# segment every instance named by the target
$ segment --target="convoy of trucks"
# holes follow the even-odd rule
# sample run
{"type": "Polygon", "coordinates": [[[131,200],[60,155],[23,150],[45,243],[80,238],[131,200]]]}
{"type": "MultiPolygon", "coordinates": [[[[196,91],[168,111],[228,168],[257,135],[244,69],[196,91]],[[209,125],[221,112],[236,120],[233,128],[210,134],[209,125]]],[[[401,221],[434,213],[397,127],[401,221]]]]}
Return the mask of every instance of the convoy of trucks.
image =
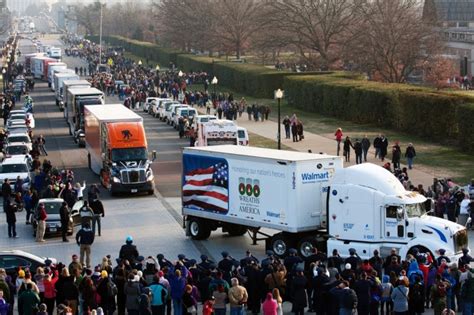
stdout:
{"type": "Polygon", "coordinates": [[[232,145],[183,148],[182,209],[187,234],[194,239],[207,239],[212,231],[220,228],[231,235],[242,235],[250,230],[255,241],[261,227],[277,231],[271,236],[267,231],[266,246],[279,256],[285,256],[290,248],[295,247],[302,256],[310,255],[313,247],[325,247],[329,253],[336,248],[342,256],[348,256],[350,248],[354,248],[362,259],[369,259],[376,248],[383,255],[388,255],[391,248],[397,248],[403,258],[416,247],[421,251],[435,253],[441,248],[445,249],[447,257],[456,258],[462,254],[461,249],[467,245],[467,231],[465,227],[427,214],[424,208],[426,198],[415,192],[406,191],[398,179],[388,171],[368,162],[343,169],[342,157],[232,145]]]}
{"type": "MultiPolygon", "coordinates": [[[[393,174],[374,164],[366,163],[344,168],[341,157],[335,156],[249,147],[248,131],[234,122],[194,113],[192,127],[197,133],[195,147],[184,148],[182,159],[182,214],[186,234],[194,239],[207,239],[213,231],[219,228],[234,237],[248,232],[255,244],[264,234],[267,248],[279,256],[285,256],[291,248],[296,248],[300,255],[309,256],[315,247],[330,251],[337,249],[342,256],[348,256],[349,249],[355,249],[361,258],[368,259],[376,249],[383,256],[388,255],[392,248],[397,248],[402,258],[416,249],[434,254],[442,247],[449,258],[457,259],[468,244],[468,234],[464,226],[429,215],[425,208],[426,198],[418,193],[407,191],[393,174]]],[[[78,143],[86,147],[90,169],[100,176],[101,183],[114,195],[120,193],[154,193],[154,175],[151,166],[156,156],[155,151],[150,159],[142,117],[120,104],[104,105],[104,92],[91,87],[88,81],[82,80],[63,63],[39,54],[24,56],[35,78],[49,79],[56,96],[56,103],[63,108],[70,132],[78,143]]],[[[184,116],[189,107],[170,100],[160,99],[148,111],[171,123],[173,114],[184,116]]]]}
{"type": "Polygon", "coordinates": [[[89,166],[95,173],[100,175],[102,184],[110,189],[112,195],[119,193],[133,193],[146,192],[150,194],[154,194],[154,177],[151,165],[152,161],[148,157],[148,149],[146,137],[141,117],[121,104],[115,105],[105,105],[85,106],[85,139],[88,156],[89,166]]]}

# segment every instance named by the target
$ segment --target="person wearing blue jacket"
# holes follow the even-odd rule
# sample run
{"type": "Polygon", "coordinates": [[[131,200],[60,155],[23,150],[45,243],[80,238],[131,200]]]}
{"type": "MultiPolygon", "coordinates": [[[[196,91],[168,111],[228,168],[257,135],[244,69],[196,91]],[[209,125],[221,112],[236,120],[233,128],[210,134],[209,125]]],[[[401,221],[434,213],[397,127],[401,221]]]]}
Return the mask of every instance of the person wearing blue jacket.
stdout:
{"type": "Polygon", "coordinates": [[[155,315],[164,315],[165,313],[165,307],[167,299],[168,293],[168,292],[164,285],[159,282],[160,281],[159,277],[155,275],[152,283],[149,287],[151,291],[151,306],[152,314],[155,315]]]}

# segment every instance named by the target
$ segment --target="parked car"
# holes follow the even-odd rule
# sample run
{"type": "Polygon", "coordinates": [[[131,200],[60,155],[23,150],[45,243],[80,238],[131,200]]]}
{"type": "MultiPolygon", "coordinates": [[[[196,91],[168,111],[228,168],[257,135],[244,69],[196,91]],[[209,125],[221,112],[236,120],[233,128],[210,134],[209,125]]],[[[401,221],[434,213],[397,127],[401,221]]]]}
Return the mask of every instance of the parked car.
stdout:
{"type": "Polygon", "coordinates": [[[29,149],[27,144],[19,142],[11,142],[6,145],[4,149],[4,157],[7,158],[20,156],[23,157],[25,156],[29,156],[29,149]]]}
{"type": "Polygon", "coordinates": [[[182,104],[176,104],[170,106],[168,111],[166,113],[166,123],[172,126],[175,124],[174,118],[176,115],[177,109],[182,108],[188,108],[189,106],[190,105],[182,104]]]}
{"type": "MultiPolygon", "coordinates": [[[[31,219],[31,224],[33,228],[33,236],[36,236],[36,230],[37,230],[39,209],[38,208],[40,204],[44,204],[47,215],[46,223],[45,236],[50,235],[61,234],[61,224],[59,211],[62,204],[64,200],[61,198],[46,198],[39,200],[38,205],[34,210],[34,214],[31,219]]],[[[68,235],[72,235],[74,231],[74,226],[81,224],[80,220],[79,209],[76,210],[70,209],[70,213],[71,217],[68,228],[68,235]]]]}
{"type": "Polygon", "coordinates": [[[46,266],[47,259],[53,264],[57,264],[57,260],[54,258],[42,257],[20,250],[6,250],[4,251],[0,251],[0,268],[5,269],[6,273],[14,278],[17,276],[17,272],[20,268],[23,270],[30,270],[33,276],[38,267],[42,267],[46,266]]]}
{"type": "Polygon", "coordinates": [[[150,113],[150,108],[152,107],[152,103],[157,101],[159,99],[156,97],[147,97],[143,107],[143,111],[149,113],[150,113]]]}
{"type": "Polygon", "coordinates": [[[151,107],[149,108],[149,112],[152,116],[156,118],[159,117],[160,108],[162,108],[166,102],[171,102],[174,100],[167,98],[158,98],[156,101],[151,103],[151,107]]]}
{"type": "Polygon", "coordinates": [[[5,147],[12,143],[23,143],[28,146],[28,151],[31,151],[32,149],[32,143],[30,138],[28,134],[26,133],[16,133],[12,134],[9,134],[8,137],[7,137],[4,145],[5,147]]]}
{"type": "Polygon", "coordinates": [[[170,101],[168,102],[164,102],[162,108],[161,106],[158,110],[159,114],[158,115],[159,119],[163,121],[167,121],[167,113],[172,105],[179,105],[180,103],[176,101],[170,101]]]}
{"type": "Polygon", "coordinates": [[[10,181],[11,189],[13,190],[18,176],[23,180],[23,190],[25,191],[29,189],[31,182],[30,172],[31,166],[29,158],[25,156],[18,156],[6,158],[0,166],[0,180],[2,184],[7,177],[10,181]]]}

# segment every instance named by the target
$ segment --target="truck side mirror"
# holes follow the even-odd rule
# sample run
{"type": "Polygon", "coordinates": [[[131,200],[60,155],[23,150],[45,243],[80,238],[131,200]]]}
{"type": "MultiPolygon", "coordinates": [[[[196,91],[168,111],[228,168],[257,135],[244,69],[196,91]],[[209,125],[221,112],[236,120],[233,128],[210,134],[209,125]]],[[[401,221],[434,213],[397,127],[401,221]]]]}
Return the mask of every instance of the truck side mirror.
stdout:
{"type": "Polygon", "coordinates": [[[404,212],[403,209],[399,208],[397,210],[397,220],[399,221],[403,220],[404,216],[404,212]]]}
{"type": "Polygon", "coordinates": [[[157,157],[157,155],[156,150],[153,150],[152,153],[152,161],[155,161],[157,157]]]}

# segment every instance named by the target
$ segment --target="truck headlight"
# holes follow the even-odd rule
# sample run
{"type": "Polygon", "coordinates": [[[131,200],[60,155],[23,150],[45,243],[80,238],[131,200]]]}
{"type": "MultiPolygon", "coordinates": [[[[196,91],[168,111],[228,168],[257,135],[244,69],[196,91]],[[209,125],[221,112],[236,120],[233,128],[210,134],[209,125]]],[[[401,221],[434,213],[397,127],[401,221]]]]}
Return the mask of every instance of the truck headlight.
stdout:
{"type": "Polygon", "coordinates": [[[120,178],[113,176],[112,179],[114,183],[121,183],[121,182],[120,178]]]}
{"type": "Polygon", "coordinates": [[[153,172],[150,168],[147,172],[147,181],[152,181],[154,178],[153,172]]]}

